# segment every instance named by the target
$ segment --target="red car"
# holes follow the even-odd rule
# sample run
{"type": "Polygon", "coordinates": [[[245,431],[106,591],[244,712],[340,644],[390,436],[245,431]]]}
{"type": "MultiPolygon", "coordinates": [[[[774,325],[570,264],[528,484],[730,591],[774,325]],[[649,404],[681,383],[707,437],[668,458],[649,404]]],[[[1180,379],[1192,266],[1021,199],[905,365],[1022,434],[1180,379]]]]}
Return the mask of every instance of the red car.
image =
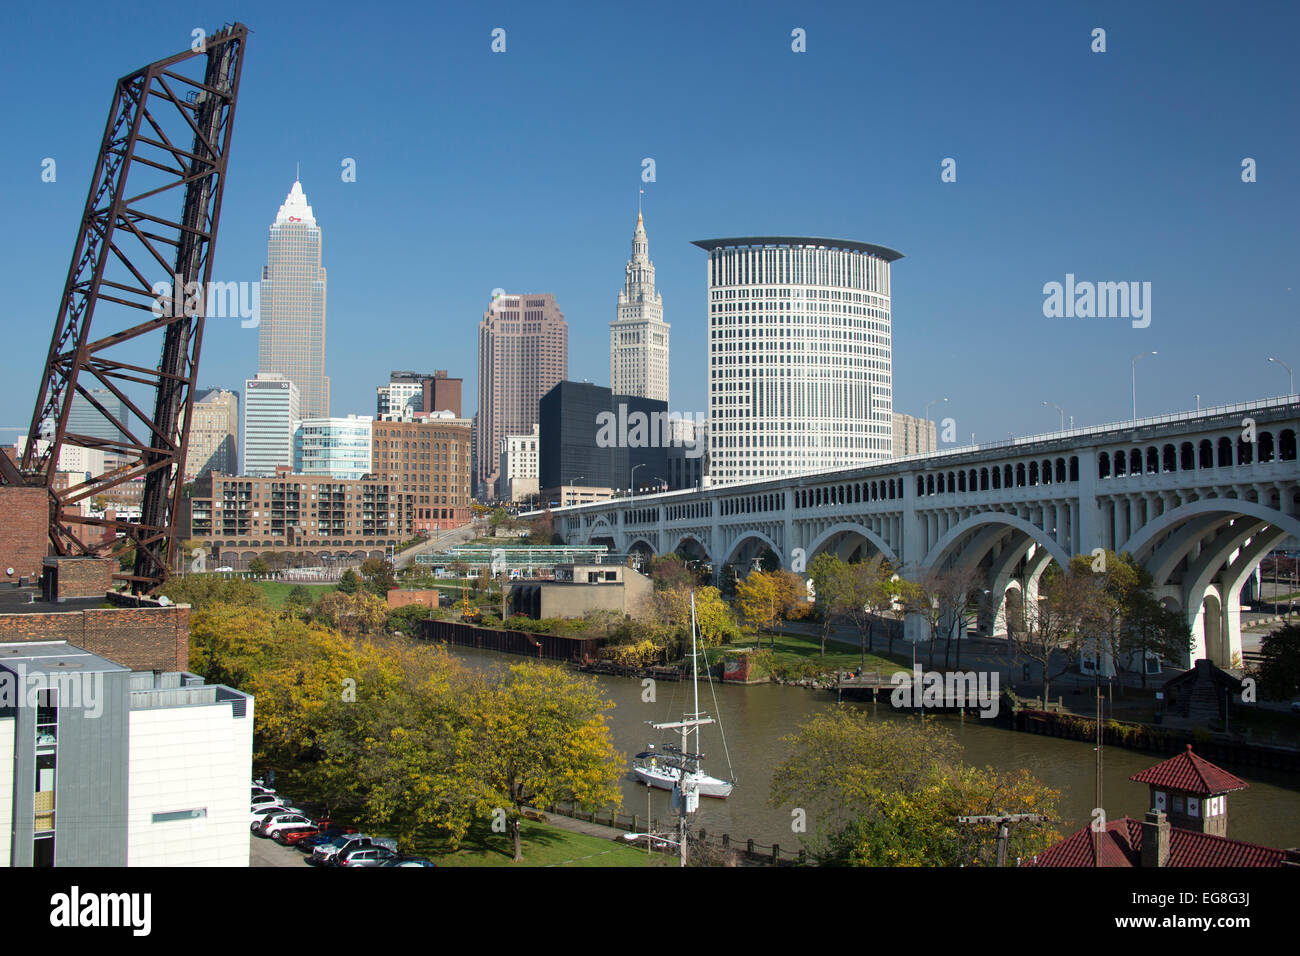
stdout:
{"type": "Polygon", "coordinates": [[[276,842],[286,846],[293,846],[306,837],[317,835],[320,831],[320,827],[312,825],[283,830],[275,834],[273,838],[276,842]]]}

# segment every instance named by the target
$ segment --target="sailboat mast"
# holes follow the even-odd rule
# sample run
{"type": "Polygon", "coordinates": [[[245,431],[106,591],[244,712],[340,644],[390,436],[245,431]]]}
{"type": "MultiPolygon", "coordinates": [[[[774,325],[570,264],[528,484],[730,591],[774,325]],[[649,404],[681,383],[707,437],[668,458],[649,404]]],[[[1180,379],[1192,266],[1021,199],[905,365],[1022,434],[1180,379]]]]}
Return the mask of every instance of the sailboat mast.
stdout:
{"type": "Polygon", "coordinates": [[[692,651],[693,682],[694,696],[694,710],[693,717],[698,718],[700,714],[698,703],[698,667],[696,645],[696,616],[694,591],[691,595],[691,617],[692,651]]]}

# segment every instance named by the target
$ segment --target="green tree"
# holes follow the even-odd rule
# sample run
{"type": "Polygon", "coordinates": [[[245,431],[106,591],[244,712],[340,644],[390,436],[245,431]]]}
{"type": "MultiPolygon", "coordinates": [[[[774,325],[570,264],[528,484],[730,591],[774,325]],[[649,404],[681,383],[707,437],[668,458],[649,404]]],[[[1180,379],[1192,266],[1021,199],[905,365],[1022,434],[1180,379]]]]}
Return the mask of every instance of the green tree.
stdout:
{"type": "Polygon", "coordinates": [[[382,558],[367,558],[360,567],[361,576],[367,589],[377,596],[382,598],[386,597],[388,591],[397,585],[393,564],[382,558]]]}
{"type": "Polygon", "coordinates": [[[517,862],[523,860],[520,821],[524,807],[543,807],[562,801],[593,809],[622,803],[618,782],[625,769],[624,757],[615,751],[606,714],[612,707],[593,680],[552,666],[528,663],[515,665],[491,679],[471,707],[472,729],[475,747],[472,776],[479,788],[477,804],[480,813],[492,818],[504,813],[517,862]]]}
{"type": "Polygon", "coordinates": [[[260,556],[253,559],[249,564],[248,569],[251,573],[258,574],[265,574],[269,573],[269,567],[265,560],[260,556]]]}
{"type": "Polygon", "coordinates": [[[1300,625],[1289,623],[1269,633],[1264,638],[1260,646],[1261,662],[1258,669],[1259,680],[1263,693],[1273,699],[1288,699],[1300,694],[1300,625]]]}
{"type": "MultiPolygon", "coordinates": [[[[717,588],[703,587],[694,590],[695,604],[695,616],[698,632],[698,644],[705,648],[733,642],[740,638],[740,630],[730,609],[717,588]]],[[[689,653],[691,632],[691,590],[684,588],[674,588],[655,593],[655,605],[658,617],[676,642],[678,656],[689,653]]]]}
{"type": "Polygon", "coordinates": [[[354,594],[361,590],[363,586],[361,580],[351,568],[347,568],[342,575],[338,584],[336,590],[346,594],[354,594]]]}
{"type": "Polygon", "coordinates": [[[848,565],[836,556],[825,552],[817,555],[808,566],[809,576],[813,579],[816,596],[816,609],[820,616],[820,645],[821,657],[825,656],[827,640],[835,621],[843,618],[851,612],[855,601],[854,589],[848,565]]]}

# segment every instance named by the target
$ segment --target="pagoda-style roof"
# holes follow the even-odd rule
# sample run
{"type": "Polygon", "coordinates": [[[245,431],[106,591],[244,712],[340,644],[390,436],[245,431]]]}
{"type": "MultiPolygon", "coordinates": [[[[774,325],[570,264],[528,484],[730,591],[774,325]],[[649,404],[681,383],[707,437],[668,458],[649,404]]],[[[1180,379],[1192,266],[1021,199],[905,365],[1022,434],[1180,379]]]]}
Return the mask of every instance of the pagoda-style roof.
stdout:
{"type": "Polygon", "coordinates": [[[1239,778],[1196,755],[1189,743],[1185,752],[1129,777],[1134,781],[1165,789],[1181,791],[1206,796],[1247,789],[1248,784],[1239,778]]]}
{"type": "MultiPolygon", "coordinates": [[[[1176,827],[1170,827],[1168,867],[1281,867],[1293,858],[1288,851],[1176,827]]],[[[1101,865],[1108,867],[1140,867],[1143,832],[1142,822],[1126,817],[1109,822],[1101,839],[1101,865]]],[[[1091,867],[1096,865],[1091,827],[1084,827],[1036,856],[1022,865],[1042,867],[1091,867]]]]}

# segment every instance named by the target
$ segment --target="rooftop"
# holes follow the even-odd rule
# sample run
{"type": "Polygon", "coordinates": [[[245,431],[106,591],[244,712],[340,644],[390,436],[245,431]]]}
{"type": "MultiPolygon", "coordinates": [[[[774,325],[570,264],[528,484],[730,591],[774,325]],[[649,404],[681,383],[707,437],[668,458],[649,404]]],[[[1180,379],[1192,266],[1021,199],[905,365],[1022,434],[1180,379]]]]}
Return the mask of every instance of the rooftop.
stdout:
{"type": "MultiPolygon", "coordinates": [[[[1245,842],[1176,827],[1170,827],[1168,867],[1273,867],[1285,865],[1295,852],[1245,842]]],[[[1101,867],[1140,867],[1143,830],[1142,822],[1126,817],[1108,823],[1101,842],[1101,867]]],[[[1038,855],[1024,865],[1043,867],[1090,867],[1095,865],[1091,826],[1086,826],[1038,855]]]]}
{"type": "Polygon", "coordinates": [[[691,243],[707,251],[721,248],[744,247],[812,247],[845,250],[864,253],[892,262],[903,257],[902,253],[887,247],[858,241],[820,237],[766,236],[741,237],[697,240],[691,243]]]}
{"type": "Polygon", "coordinates": [[[1196,755],[1189,743],[1186,750],[1176,756],[1131,776],[1131,780],[1153,786],[1192,793],[1205,796],[1246,789],[1249,785],[1239,778],[1196,755]]]}
{"type": "Polygon", "coordinates": [[[59,602],[51,602],[44,600],[39,587],[6,587],[0,584],[0,615],[83,611],[98,608],[105,603],[105,598],[101,596],[84,598],[69,598],[59,602]]]}
{"type": "Polygon", "coordinates": [[[56,674],[74,671],[81,673],[112,672],[129,672],[128,668],[63,641],[21,642],[0,644],[0,665],[10,667],[21,665],[27,673],[56,674]]]}

